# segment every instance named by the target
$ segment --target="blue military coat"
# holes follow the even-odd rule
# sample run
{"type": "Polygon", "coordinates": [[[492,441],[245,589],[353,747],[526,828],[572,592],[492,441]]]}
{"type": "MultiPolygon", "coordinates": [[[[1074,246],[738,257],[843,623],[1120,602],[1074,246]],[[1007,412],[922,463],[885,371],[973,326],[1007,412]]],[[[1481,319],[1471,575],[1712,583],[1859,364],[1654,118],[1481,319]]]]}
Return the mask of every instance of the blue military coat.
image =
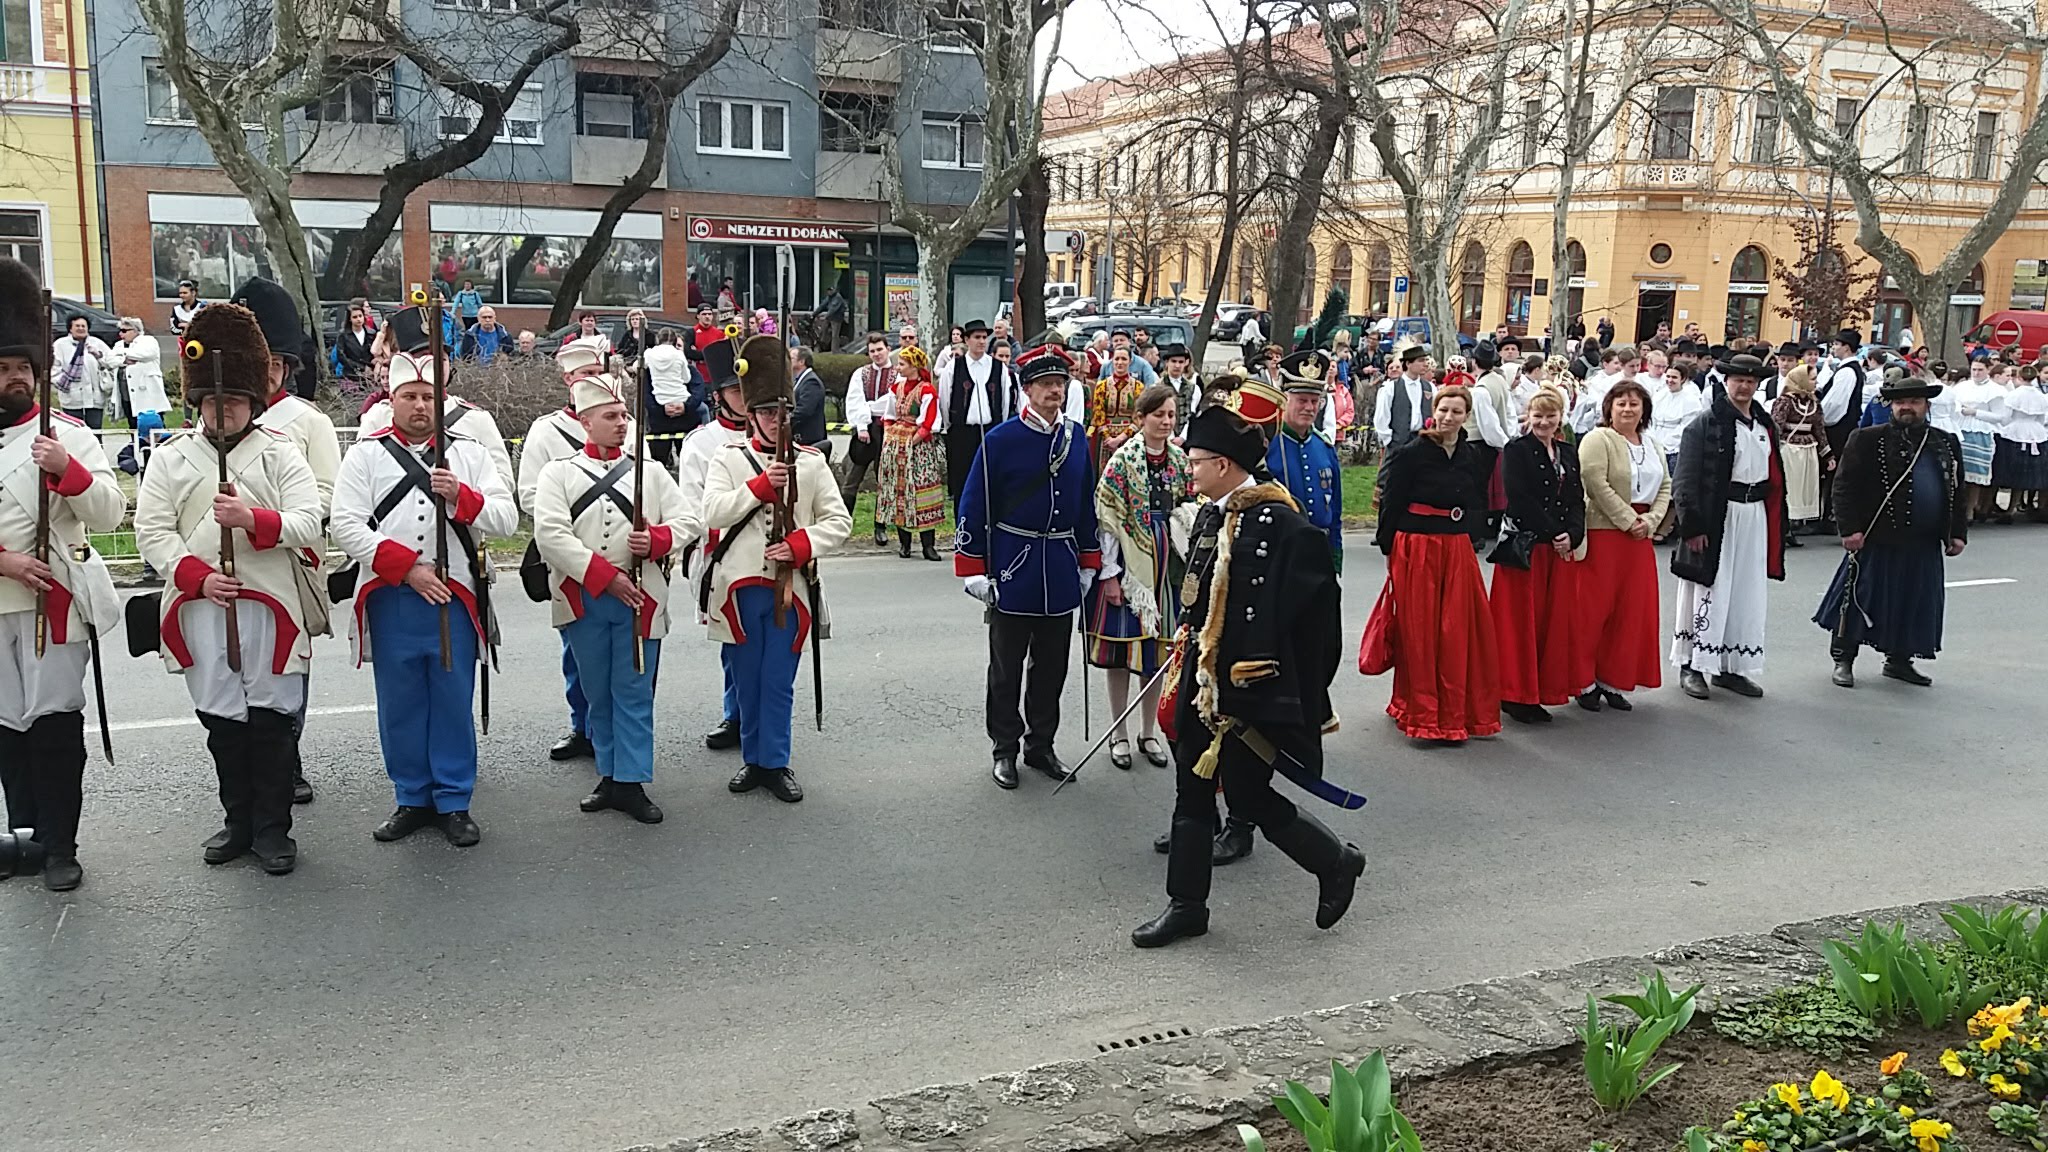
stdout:
{"type": "Polygon", "coordinates": [[[1282,424],[1270,443],[1267,458],[1268,468],[1299,504],[1303,514],[1314,527],[1327,533],[1334,560],[1341,570],[1342,542],[1342,487],[1341,464],[1335,448],[1326,440],[1313,432],[1304,438],[1298,438],[1282,424]]]}
{"type": "Polygon", "coordinates": [[[1016,615],[1057,616],[1076,610],[1082,602],[1081,569],[1098,569],[1101,563],[1094,496],[1096,479],[1082,426],[1063,419],[1051,431],[1020,416],[999,424],[986,434],[977,452],[960,497],[955,565],[958,576],[988,575],[996,591],[995,609],[1016,615]]]}

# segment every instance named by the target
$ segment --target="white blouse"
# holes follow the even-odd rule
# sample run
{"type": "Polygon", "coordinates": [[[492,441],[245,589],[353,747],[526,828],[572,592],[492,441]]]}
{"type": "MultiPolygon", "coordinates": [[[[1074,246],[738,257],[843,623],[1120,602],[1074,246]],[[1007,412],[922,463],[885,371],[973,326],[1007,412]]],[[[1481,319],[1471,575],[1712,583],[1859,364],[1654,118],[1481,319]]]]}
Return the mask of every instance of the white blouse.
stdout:
{"type": "Polygon", "coordinates": [[[2034,386],[2023,384],[2006,393],[2000,401],[2006,419],[1996,432],[1999,438],[2022,444],[2038,444],[2048,440],[2048,396],[2034,386]]]}
{"type": "Polygon", "coordinates": [[[1665,478],[1665,463],[1659,452],[1659,445],[1653,437],[1644,437],[1641,445],[1624,443],[1628,450],[1631,466],[1631,504],[1654,504],[1665,478]]]}
{"type": "Polygon", "coordinates": [[[1962,432],[1960,408],[1955,395],[1955,387],[1944,387],[1942,392],[1929,400],[1928,422],[1932,427],[1954,434],[1962,432]]]}
{"type": "Polygon", "coordinates": [[[1706,401],[1697,384],[1687,382],[1677,393],[1663,387],[1653,394],[1651,409],[1650,435],[1666,454],[1678,452],[1682,431],[1706,409],[1706,401]]]}
{"type": "Polygon", "coordinates": [[[1960,432],[1994,433],[2002,416],[2002,405],[1998,404],[2004,390],[1988,381],[1980,383],[1965,379],[1952,389],[1954,403],[1957,407],[1960,432]]]}

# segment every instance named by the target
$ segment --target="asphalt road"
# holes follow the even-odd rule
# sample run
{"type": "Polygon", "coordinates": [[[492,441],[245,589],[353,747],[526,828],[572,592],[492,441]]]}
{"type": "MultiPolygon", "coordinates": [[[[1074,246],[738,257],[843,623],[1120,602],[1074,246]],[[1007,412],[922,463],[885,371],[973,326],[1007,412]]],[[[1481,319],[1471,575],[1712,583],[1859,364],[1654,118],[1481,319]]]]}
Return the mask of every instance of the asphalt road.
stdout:
{"type": "MultiPolygon", "coordinates": [[[[1947,654],[1926,691],[1867,676],[1854,693],[1830,686],[1824,636],[1807,622],[1838,554],[1820,546],[1794,553],[1790,582],[1774,586],[1767,699],[1691,702],[1668,684],[1627,715],[1578,713],[1458,750],[1409,745],[1381,714],[1389,682],[1340,671],[1332,775],[1372,796],[1364,813],[1327,815],[1373,862],[1349,920],[1329,934],[1311,927],[1314,885],[1270,846],[1218,875],[1211,936],[1154,954],[1132,950],[1125,934],[1163,903],[1163,862],[1148,846],[1170,808],[1168,772],[1094,765],[1057,801],[1035,775],[1015,794],[992,786],[981,727],[984,643],[977,610],[942,566],[866,555],[827,568],[839,636],[826,647],[827,731],[810,730],[808,670],[798,691],[797,763],[811,797],[795,808],[723,791],[735,760],[701,749],[719,685],[713,648],[691,630],[671,641],[660,690],[660,827],[576,811],[591,766],[548,764],[542,750],[563,728],[554,639],[539,605],[513,605],[476,810],[487,837],[465,853],[428,834],[388,847],[367,835],[392,800],[376,754],[371,678],[329,640],[316,667],[306,761],[321,798],[300,814],[301,869],[288,879],[199,862],[199,843],[219,822],[210,771],[181,686],[154,661],[117,657],[111,678],[121,765],[89,770],[82,891],[58,897],[21,878],[0,886],[0,1142],[11,1150],[609,1149],[1094,1052],[1096,1043],[1157,1026],[1209,1027],[1850,909],[2041,883],[2036,840],[2048,779],[2039,771],[2043,530],[1989,529],[1950,568],[1951,590],[1947,654]]],[[[1345,611],[1353,642],[1382,576],[1376,552],[1353,540],[1345,611]]],[[[1079,677],[1071,679],[1062,749],[1082,750],[1079,677]]]]}

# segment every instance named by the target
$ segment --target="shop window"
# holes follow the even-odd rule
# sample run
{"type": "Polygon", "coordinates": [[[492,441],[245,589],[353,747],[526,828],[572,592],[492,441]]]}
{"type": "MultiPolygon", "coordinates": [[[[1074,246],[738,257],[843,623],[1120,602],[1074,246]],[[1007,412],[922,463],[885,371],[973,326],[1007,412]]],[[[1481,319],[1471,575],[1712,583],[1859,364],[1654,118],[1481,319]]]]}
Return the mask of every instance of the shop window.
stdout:
{"type": "Polygon", "coordinates": [[[606,74],[580,73],[577,77],[577,130],[579,135],[623,139],[647,139],[649,132],[647,110],[642,94],[642,81],[634,77],[606,74]]]}
{"type": "Polygon", "coordinates": [[[893,128],[895,111],[892,97],[863,93],[828,91],[820,95],[820,148],[825,151],[881,153],[883,139],[893,128]]]}
{"type": "Polygon", "coordinates": [[[923,122],[923,167],[928,168],[980,169],[983,165],[984,125],[979,119],[965,117],[947,118],[927,117],[923,122]]]}
{"type": "MultiPolygon", "coordinates": [[[[472,280],[486,303],[544,307],[555,304],[565,270],[587,243],[585,238],[454,233],[434,233],[432,240],[434,259],[433,278],[449,294],[465,280],[472,280]]],[[[661,246],[658,241],[614,238],[585,284],[578,305],[597,307],[659,307],[661,302],[661,246]]]]}
{"type": "MultiPolygon", "coordinates": [[[[530,84],[512,98],[507,106],[494,142],[508,144],[537,145],[542,143],[542,87],[538,84],[530,84]]],[[[482,110],[473,102],[438,87],[433,90],[440,134],[445,140],[464,137],[476,128],[482,110]]]]}
{"type": "Polygon", "coordinates": [[[152,122],[193,123],[191,115],[164,66],[157,60],[145,60],[143,64],[146,90],[147,119],[152,122]]]}
{"type": "Polygon", "coordinates": [[[0,256],[10,257],[39,272],[43,266],[43,238],[41,234],[41,217],[38,212],[0,211],[0,256]]]}
{"type": "Polygon", "coordinates": [[[788,157],[786,130],[788,105],[776,102],[707,98],[698,100],[698,149],[699,153],[777,157],[788,157]]]}
{"type": "MultiPolygon", "coordinates": [[[[202,298],[222,299],[251,276],[273,277],[261,230],[253,225],[151,223],[153,271],[157,299],[175,299],[175,286],[181,278],[194,280],[202,298]]],[[[369,264],[367,282],[351,285],[338,282],[340,271],[361,235],[357,229],[305,228],[305,234],[317,284],[323,301],[338,302],[360,295],[377,301],[396,302],[404,297],[402,234],[394,229],[369,264]]]]}

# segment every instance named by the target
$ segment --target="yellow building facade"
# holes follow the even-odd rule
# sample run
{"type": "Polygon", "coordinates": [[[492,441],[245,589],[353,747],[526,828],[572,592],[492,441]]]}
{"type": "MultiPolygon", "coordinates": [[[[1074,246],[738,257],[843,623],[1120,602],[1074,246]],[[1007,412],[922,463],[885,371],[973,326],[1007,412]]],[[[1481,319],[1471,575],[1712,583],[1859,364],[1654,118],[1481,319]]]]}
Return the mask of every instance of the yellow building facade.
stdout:
{"type": "Polygon", "coordinates": [[[55,295],[101,305],[107,301],[103,267],[84,0],[0,0],[0,254],[18,258],[36,268],[55,295]]]}
{"type": "MultiPolygon", "coordinates": [[[[1663,320],[1679,333],[1692,324],[1717,344],[1733,336],[1776,343],[1797,337],[1798,323],[1778,310],[1791,300],[1779,268],[1801,259],[1793,222],[1836,211],[1838,242],[1857,261],[1856,215],[1840,183],[1806,162],[1762,72],[1726,58],[1686,63],[1616,103],[1620,111],[1580,167],[1566,223],[1572,267],[1553,267],[1552,221],[1558,193],[1553,93],[1531,69],[1509,84],[1508,112],[1447,268],[1454,318],[1467,334],[1506,324],[1519,335],[1609,320],[1621,342],[1651,336],[1663,320]]],[[[1929,270],[1989,206],[2042,97],[2043,60],[2013,51],[2009,27],[1965,0],[1927,0],[1980,47],[1847,21],[1815,26],[1786,50],[1815,108],[1855,135],[1864,157],[1895,157],[1884,190],[1886,229],[1929,270]],[[1920,64],[1919,84],[1900,84],[1894,75],[1901,52],[1920,64]]],[[[1117,218],[1116,298],[1178,295],[1201,299],[1219,236],[1212,158],[1182,154],[1211,144],[1162,145],[1156,125],[1188,120],[1174,110],[1170,82],[1154,74],[1101,81],[1057,96],[1049,105],[1045,149],[1052,162],[1054,196],[1048,227],[1080,233],[1078,251],[1054,254],[1048,280],[1079,280],[1081,294],[1100,294],[1104,238],[1117,218]],[[1158,228],[1151,187],[1192,189],[1173,228],[1158,228]],[[1167,237],[1148,245],[1145,230],[1167,237]]],[[[1304,312],[1314,312],[1332,286],[1346,290],[1352,312],[1421,313],[1398,290],[1406,269],[1400,202],[1360,124],[1332,164],[1328,206],[1311,241],[1304,312]]],[[[1973,272],[1953,285],[1947,315],[1921,318],[1887,282],[1862,328],[1879,341],[1935,344],[2001,309],[2048,310],[2048,197],[2037,190],[1973,272]]],[[[1221,298],[1267,304],[1264,263],[1274,220],[1255,211],[1241,230],[1221,298]]],[[[1404,151],[1412,157],[1456,153],[1454,111],[1432,114],[1428,96],[1418,96],[1397,114],[1404,151]],[[1423,123],[1443,125],[1441,142],[1418,138],[1423,123]]]]}

